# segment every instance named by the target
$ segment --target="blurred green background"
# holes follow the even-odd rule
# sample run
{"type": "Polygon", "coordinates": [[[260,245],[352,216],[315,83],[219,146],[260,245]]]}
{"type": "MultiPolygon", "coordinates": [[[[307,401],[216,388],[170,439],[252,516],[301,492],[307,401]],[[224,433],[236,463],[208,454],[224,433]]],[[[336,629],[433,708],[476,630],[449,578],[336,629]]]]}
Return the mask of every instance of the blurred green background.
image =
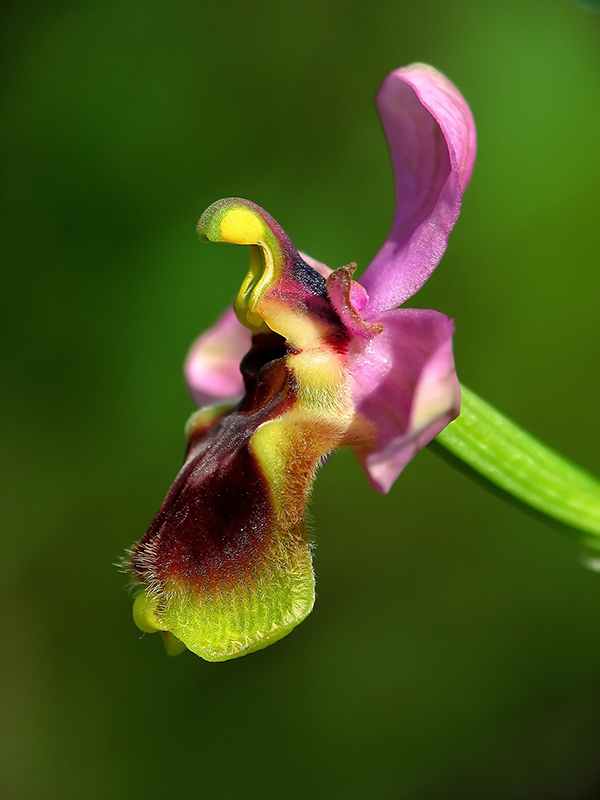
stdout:
{"type": "Polygon", "coordinates": [[[180,372],[188,345],[229,303],[246,269],[244,249],[200,246],[194,226],[204,208],[220,196],[245,195],[270,210],[300,247],[333,267],[355,260],[364,268],[380,246],[391,222],[393,195],[387,152],[371,98],[388,71],[418,59],[447,73],[470,101],[478,128],[480,155],[443,265],[412,303],[442,310],[456,319],[456,360],[461,380],[541,438],[592,472],[600,475],[599,348],[600,17],[566,0],[384,2],[224,3],[61,0],[7,4],[2,13],[3,180],[2,403],[2,799],[15,800],[145,797],[341,799],[594,798],[600,793],[600,576],[580,567],[578,544],[470,482],[429,451],[421,452],[386,498],[372,493],[351,453],[334,456],[319,475],[311,510],[317,535],[318,602],[312,616],[289,637],[263,652],[226,664],[208,664],[189,654],[170,660],[157,637],[141,636],[131,622],[126,580],[112,565],[150,522],[181,462],[184,423],[192,408],[180,372]]]}

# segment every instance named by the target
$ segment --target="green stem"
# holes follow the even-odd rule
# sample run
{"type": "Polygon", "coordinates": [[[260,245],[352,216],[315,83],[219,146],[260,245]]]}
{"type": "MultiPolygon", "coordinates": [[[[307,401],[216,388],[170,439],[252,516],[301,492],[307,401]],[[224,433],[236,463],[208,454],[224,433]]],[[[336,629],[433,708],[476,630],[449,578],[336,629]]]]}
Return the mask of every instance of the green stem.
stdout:
{"type": "Polygon", "coordinates": [[[600,550],[600,482],[551,450],[513,423],[462,385],[462,404],[460,416],[450,424],[436,437],[435,441],[486,480],[534,510],[579,532],[579,539],[589,547],[600,550]]]}

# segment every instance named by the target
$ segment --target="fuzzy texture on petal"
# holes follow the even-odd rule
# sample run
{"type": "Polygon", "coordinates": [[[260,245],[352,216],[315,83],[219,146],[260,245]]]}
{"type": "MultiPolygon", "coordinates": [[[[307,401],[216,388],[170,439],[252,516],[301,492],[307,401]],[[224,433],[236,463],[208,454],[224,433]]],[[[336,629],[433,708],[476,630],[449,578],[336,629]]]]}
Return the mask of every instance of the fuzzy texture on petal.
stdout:
{"type": "Polygon", "coordinates": [[[446,249],[449,235],[460,213],[462,194],[470,178],[476,149],[475,127],[469,107],[455,86],[432,66],[414,64],[391,73],[384,81],[376,97],[376,102],[389,147],[394,170],[396,203],[392,228],[383,246],[360,279],[370,298],[364,313],[372,316],[402,304],[423,285],[437,265],[446,249]]]}
{"type": "Polygon", "coordinates": [[[251,332],[239,322],[233,309],[228,309],[209,330],[195,340],[187,355],[184,367],[184,375],[193,399],[199,407],[240,397],[244,394],[244,386],[240,368],[240,363],[245,354],[249,351],[251,343],[251,332]]]}
{"type": "Polygon", "coordinates": [[[291,500],[283,508],[279,498],[286,495],[286,480],[296,486],[310,481],[310,471],[320,454],[313,455],[304,476],[285,450],[286,446],[293,452],[298,425],[291,424],[289,431],[282,420],[295,402],[295,384],[288,377],[282,360],[269,363],[259,376],[247,376],[257,389],[257,401],[242,413],[206,408],[196,413],[188,425],[188,451],[184,464],[148,531],[131,552],[131,569],[142,584],[143,593],[136,601],[136,623],[145,631],[167,631],[188,648],[209,661],[227,660],[264,647],[290,632],[310,611],[314,601],[314,581],[310,549],[304,532],[303,511],[305,492],[287,492],[291,500]],[[274,469],[284,480],[274,491],[269,472],[274,469]],[[282,447],[270,448],[270,440],[279,433],[282,447]],[[272,464],[274,449],[276,459],[285,461],[288,470],[272,464]],[[261,384],[273,391],[273,397],[266,398],[261,384]]]}
{"type": "Polygon", "coordinates": [[[356,454],[374,490],[385,493],[417,451],[426,445],[459,413],[460,391],[455,371],[452,350],[453,322],[444,315],[434,310],[399,309],[383,313],[378,319],[384,326],[383,332],[368,342],[355,342],[356,350],[352,357],[353,398],[356,410],[374,426],[378,436],[372,446],[355,448],[356,454]]]}

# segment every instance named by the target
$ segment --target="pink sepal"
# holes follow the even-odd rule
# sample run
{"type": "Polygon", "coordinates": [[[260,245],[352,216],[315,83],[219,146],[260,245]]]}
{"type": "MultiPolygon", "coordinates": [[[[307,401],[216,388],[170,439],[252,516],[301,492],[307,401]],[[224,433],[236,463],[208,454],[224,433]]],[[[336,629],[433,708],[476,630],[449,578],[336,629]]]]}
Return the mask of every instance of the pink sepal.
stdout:
{"type": "Polygon", "coordinates": [[[218,319],[216,323],[194,342],[187,355],[184,367],[185,378],[193,398],[199,407],[243,396],[245,391],[240,370],[240,361],[251,347],[251,332],[238,321],[233,309],[229,309],[218,319]]]}
{"type": "Polygon", "coordinates": [[[449,235],[460,213],[462,195],[471,175],[476,149],[475,127],[469,107],[460,93],[448,79],[432,67],[420,63],[393,71],[384,81],[377,95],[376,102],[388,143],[394,170],[396,202],[391,232],[380,250],[361,278],[370,298],[364,313],[372,316],[402,304],[423,285],[437,265],[446,249],[449,235]]]}
{"type": "Polygon", "coordinates": [[[374,444],[368,448],[356,448],[356,453],[373,489],[385,493],[417,451],[426,445],[458,414],[460,406],[460,391],[455,371],[452,350],[453,322],[444,315],[434,310],[401,309],[382,313],[376,320],[384,325],[383,332],[368,342],[356,343],[351,363],[355,409],[372,423],[376,432],[374,444]]]}

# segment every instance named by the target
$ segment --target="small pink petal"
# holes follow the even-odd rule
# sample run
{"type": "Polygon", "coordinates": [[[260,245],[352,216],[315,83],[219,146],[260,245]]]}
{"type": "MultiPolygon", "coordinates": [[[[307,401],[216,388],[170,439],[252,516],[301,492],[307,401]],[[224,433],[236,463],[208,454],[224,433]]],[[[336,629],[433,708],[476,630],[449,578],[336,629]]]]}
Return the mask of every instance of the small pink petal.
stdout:
{"type": "Polygon", "coordinates": [[[353,293],[360,300],[366,298],[366,293],[361,294],[362,287],[351,278],[357,265],[353,264],[346,267],[342,267],[332,272],[327,280],[327,292],[330,302],[347,331],[353,336],[359,339],[370,339],[382,332],[383,325],[370,323],[362,319],[353,301],[353,293]]]}
{"type": "Polygon", "coordinates": [[[193,398],[200,407],[244,395],[244,386],[239,366],[241,360],[251,347],[251,332],[238,321],[233,309],[228,309],[214,325],[194,342],[187,356],[184,367],[185,378],[193,398]]]}
{"type": "Polygon", "coordinates": [[[385,243],[360,280],[370,294],[367,309],[370,316],[399,305],[409,298],[423,285],[437,265],[446,249],[449,235],[459,215],[462,195],[471,175],[476,148],[475,127],[469,107],[455,86],[444,76],[432,67],[420,63],[392,72],[384,81],[376,98],[377,105],[390,150],[395,176],[396,203],[392,228],[385,243]]]}
{"type": "Polygon", "coordinates": [[[353,355],[352,370],[354,385],[353,393],[355,409],[374,425],[377,433],[376,440],[370,448],[356,448],[356,454],[374,490],[386,493],[407,463],[459,413],[460,391],[455,372],[452,351],[453,322],[445,316],[433,310],[399,309],[381,314],[376,320],[384,324],[384,332],[364,345],[353,355]]]}

